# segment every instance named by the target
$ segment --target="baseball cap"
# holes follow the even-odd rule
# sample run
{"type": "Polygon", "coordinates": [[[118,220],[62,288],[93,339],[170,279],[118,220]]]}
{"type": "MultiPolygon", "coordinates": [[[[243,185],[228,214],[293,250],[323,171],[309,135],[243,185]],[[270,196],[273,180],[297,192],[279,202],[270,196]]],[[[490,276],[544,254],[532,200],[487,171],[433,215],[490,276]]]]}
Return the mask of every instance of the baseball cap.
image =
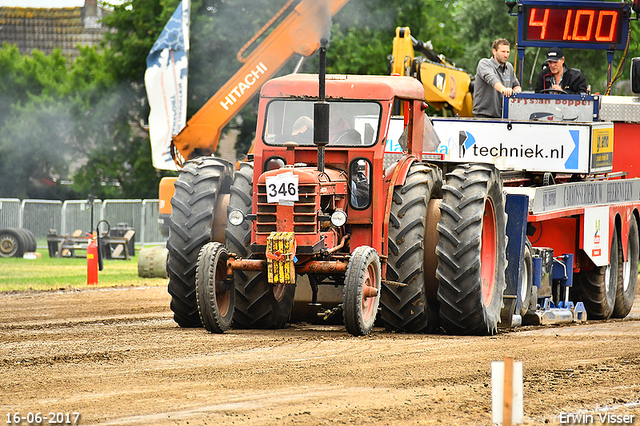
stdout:
{"type": "Polygon", "coordinates": [[[562,50],[559,48],[552,48],[548,50],[547,55],[546,61],[557,61],[562,58],[564,57],[562,50]]]}

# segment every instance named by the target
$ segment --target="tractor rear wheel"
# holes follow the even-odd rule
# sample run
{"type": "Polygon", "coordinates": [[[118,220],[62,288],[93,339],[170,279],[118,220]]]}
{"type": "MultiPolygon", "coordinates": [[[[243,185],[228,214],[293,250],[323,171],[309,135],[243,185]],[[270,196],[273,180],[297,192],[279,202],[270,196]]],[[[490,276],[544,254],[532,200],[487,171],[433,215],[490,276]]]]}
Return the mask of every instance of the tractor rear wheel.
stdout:
{"type": "Polygon", "coordinates": [[[207,330],[213,333],[222,333],[230,328],[232,323],[235,300],[235,291],[233,283],[226,281],[228,253],[227,249],[223,244],[216,242],[211,242],[204,245],[200,251],[196,273],[196,296],[199,314],[202,323],[207,330]]]}
{"type": "MultiPolygon", "coordinates": [[[[276,329],[285,327],[290,318],[294,299],[295,285],[272,285],[267,281],[266,272],[243,271],[237,270],[233,272],[236,291],[234,326],[240,328],[276,329]]],[[[239,210],[246,216],[252,212],[253,176],[253,163],[242,163],[235,175],[234,181],[230,191],[229,205],[227,211],[239,210]]],[[[248,258],[250,254],[249,248],[251,241],[251,228],[249,220],[237,226],[228,223],[225,231],[226,243],[229,252],[238,254],[241,258],[248,258]]]]}
{"type": "Polygon", "coordinates": [[[21,233],[14,229],[2,229],[0,232],[0,257],[6,258],[11,257],[22,257],[25,251],[26,243],[21,233]]]}
{"type": "Polygon", "coordinates": [[[411,332],[434,332],[438,325],[438,309],[437,300],[429,300],[426,285],[428,281],[435,281],[435,276],[425,276],[425,240],[427,233],[427,214],[429,200],[439,193],[442,185],[442,178],[440,169],[420,163],[414,163],[410,169],[404,185],[394,189],[389,222],[387,277],[390,281],[401,282],[408,285],[403,287],[383,284],[380,302],[382,306],[381,319],[387,329],[411,332]]]}
{"type": "Polygon", "coordinates": [[[618,286],[622,274],[619,260],[622,256],[622,247],[619,241],[617,232],[614,227],[610,250],[610,264],[605,266],[595,267],[592,270],[582,271],[576,275],[577,282],[574,286],[579,299],[583,302],[589,319],[607,319],[611,317],[613,313],[616,299],[616,293],[618,286]]]}
{"type": "Polygon", "coordinates": [[[228,193],[233,174],[233,168],[230,162],[212,157],[201,157],[187,162],[179,172],[179,177],[175,184],[175,193],[171,201],[172,207],[169,238],[167,242],[168,255],[167,270],[169,277],[168,291],[172,297],[171,308],[174,313],[174,320],[182,327],[198,327],[202,324],[198,313],[195,290],[195,275],[198,257],[201,247],[212,240],[212,228],[215,214],[225,214],[225,212],[213,212],[220,194],[228,193]]]}
{"type": "Polygon", "coordinates": [[[506,251],[507,240],[505,202],[499,173],[493,166],[485,164],[464,164],[449,173],[443,186],[443,199],[440,205],[441,217],[438,224],[439,240],[436,250],[439,260],[436,273],[439,281],[438,296],[440,303],[440,318],[446,331],[453,334],[494,334],[497,330],[505,287],[506,251]]]}
{"type": "MultiPolygon", "coordinates": [[[[632,214],[630,224],[627,243],[627,261],[623,262],[622,273],[622,280],[618,281],[614,311],[612,316],[616,318],[623,318],[627,316],[631,309],[635,298],[638,275],[638,266],[640,246],[639,239],[637,218],[632,214]]],[[[619,262],[624,260],[620,257],[619,262]]]]}
{"type": "Polygon", "coordinates": [[[381,271],[380,262],[377,252],[369,246],[359,246],[354,251],[348,264],[345,276],[343,306],[343,317],[347,332],[355,336],[360,336],[369,334],[374,324],[379,306],[381,285],[381,271]]]}

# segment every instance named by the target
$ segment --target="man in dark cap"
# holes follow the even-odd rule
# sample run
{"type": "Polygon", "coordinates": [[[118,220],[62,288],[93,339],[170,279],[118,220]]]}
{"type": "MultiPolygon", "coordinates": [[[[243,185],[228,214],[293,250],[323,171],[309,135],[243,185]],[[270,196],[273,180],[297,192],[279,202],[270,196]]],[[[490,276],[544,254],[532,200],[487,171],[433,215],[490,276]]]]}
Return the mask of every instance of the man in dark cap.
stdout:
{"type": "Polygon", "coordinates": [[[574,68],[570,68],[565,65],[565,59],[561,48],[551,48],[547,53],[547,58],[542,70],[538,75],[536,83],[535,92],[540,92],[544,90],[550,90],[563,91],[569,94],[578,94],[587,92],[587,88],[586,79],[579,69],[574,68]]]}

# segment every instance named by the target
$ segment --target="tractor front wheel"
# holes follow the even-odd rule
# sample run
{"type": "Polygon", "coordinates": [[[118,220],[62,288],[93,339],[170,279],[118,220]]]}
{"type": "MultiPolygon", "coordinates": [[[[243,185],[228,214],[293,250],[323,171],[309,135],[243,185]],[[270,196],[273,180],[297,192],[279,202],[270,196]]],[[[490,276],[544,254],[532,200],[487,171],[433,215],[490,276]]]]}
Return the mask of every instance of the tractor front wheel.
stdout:
{"type": "Polygon", "coordinates": [[[199,314],[202,323],[207,330],[213,333],[222,333],[231,327],[235,302],[235,289],[231,280],[226,280],[227,270],[228,251],[223,244],[216,242],[209,242],[200,251],[196,273],[196,296],[199,314]]]}
{"type": "Polygon", "coordinates": [[[355,249],[351,256],[345,276],[343,306],[343,314],[346,331],[355,336],[360,336],[369,334],[374,324],[380,300],[381,280],[381,268],[378,254],[373,248],[366,246],[360,246],[355,249]]]}

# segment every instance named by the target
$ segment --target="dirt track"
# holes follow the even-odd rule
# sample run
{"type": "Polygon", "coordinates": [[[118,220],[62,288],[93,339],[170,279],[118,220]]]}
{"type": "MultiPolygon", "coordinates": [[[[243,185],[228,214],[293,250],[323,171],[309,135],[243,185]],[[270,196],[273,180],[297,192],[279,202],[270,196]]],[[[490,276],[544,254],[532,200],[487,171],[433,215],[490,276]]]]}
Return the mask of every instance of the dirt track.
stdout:
{"type": "Polygon", "coordinates": [[[640,424],[640,304],[638,299],[629,319],[621,321],[596,322],[560,327],[525,328],[493,337],[464,337],[393,334],[378,328],[366,338],[353,338],[340,326],[294,325],[278,331],[236,331],[214,336],[203,329],[179,329],[169,311],[169,297],[164,287],[149,287],[61,292],[19,293],[0,296],[0,420],[6,425],[8,413],[80,413],[79,424],[124,425],[275,425],[372,424],[399,425],[491,425],[490,362],[510,355],[523,362],[525,424],[562,424],[562,413],[592,413],[595,425],[600,423],[598,414],[634,415],[634,424],[640,424]]]}

